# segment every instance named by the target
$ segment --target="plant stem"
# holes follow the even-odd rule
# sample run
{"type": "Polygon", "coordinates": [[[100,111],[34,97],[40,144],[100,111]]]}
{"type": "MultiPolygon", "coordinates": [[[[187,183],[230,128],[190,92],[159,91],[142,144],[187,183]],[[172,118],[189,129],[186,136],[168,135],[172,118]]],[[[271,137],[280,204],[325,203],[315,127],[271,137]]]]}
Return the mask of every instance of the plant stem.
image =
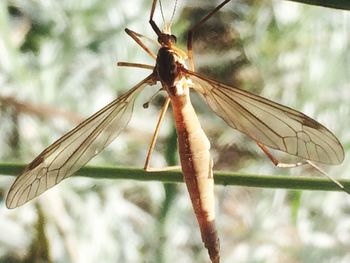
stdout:
{"type": "Polygon", "coordinates": [[[290,0],[288,1],[292,1],[306,4],[319,6],[333,8],[339,9],[350,10],[350,1],[344,0],[326,0],[328,1],[322,0],[290,0]]]}
{"type": "MultiPolygon", "coordinates": [[[[267,175],[260,175],[236,173],[232,172],[214,171],[215,183],[219,185],[236,185],[252,187],[271,188],[281,188],[299,190],[313,190],[336,191],[340,191],[340,189],[332,182],[325,178],[305,176],[267,175]]],[[[86,166],[75,173],[75,176],[80,176],[98,179],[128,179],[142,181],[156,181],[172,183],[178,183],[183,182],[182,171],[151,172],[145,172],[142,168],[124,167],[86,166]]],[[[25,164],[4,163],[0,163],[0,174],[16,176],[25,168],[25,164]]],[[[350,189],[350,180],[341,179],[343,180],[338,180],[345,188],[350,189]]]]}

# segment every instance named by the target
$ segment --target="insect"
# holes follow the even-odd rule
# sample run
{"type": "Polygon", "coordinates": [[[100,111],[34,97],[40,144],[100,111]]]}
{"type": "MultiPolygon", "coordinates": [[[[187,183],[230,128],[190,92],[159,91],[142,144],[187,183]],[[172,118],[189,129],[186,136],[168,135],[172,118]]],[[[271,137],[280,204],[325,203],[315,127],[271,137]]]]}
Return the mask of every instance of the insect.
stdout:
{"type": "Polygon", "coordinates": [[[155,66],[125,62],[118,63],[119,66],[137,67],[151,70],[150,74],[126,93],[115,100],[90,117],[47,148],[32,161],[16,179],[9,191],[6,202],[7,208],[14,208],[22,205],[70,176],[100,152],[117,137],[130,120],[135,99],[142,90],[159,82],[167,97],[159,117],[157,125],[145,163],[145,171],[152,171],[158,169],[148,167],[161,123],[168,108],[171,103],[177,131],[180,161],[184,178],[200,228],[202,239],[212,262],[216,263],[220,261],[219,240],[215,224],[213,162],[209,152],[210,144],[199,122],[189,96],[191,89],[202,95],[210,108],[230,126],[244,133],[254,140],[276,166],[287,167],[299,166],[313,161],[328,164],[340,164],[344,158],[344,151],[338,139],[326,128],[319,123],[300,112],[240,89],[210,79],[194,71],[192,44],[194,32],[230,0],[225,0],[188,31],[187,53],[176,47],[176,37],[171,34],[169,26],[161,31],[153,19],[157,0],[153,0],[150,15],[150,24],[158,38],[159,48],[157,55],[140,41],[144,36],[126,28],[126,33],[131,37],[156,61],[155,66]],[[282,164],[268,151],[267,146],[302,158],[307,161],[294,164],[282,164]]]}

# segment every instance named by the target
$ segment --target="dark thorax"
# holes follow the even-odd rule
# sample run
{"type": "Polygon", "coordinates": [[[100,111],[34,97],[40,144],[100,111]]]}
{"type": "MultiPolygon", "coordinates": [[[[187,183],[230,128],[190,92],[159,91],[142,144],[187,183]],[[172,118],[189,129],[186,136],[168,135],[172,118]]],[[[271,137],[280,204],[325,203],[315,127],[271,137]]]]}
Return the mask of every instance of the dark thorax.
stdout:
{"type": "Polygon", "coordinates": [[[158,42],[162,45],[158,52],[156,62],[155,73],[158,79],[162,84],[168,92],[170,96],[180,95],[177,85],[182,78],[182,70],[185,66],[182,57],[174,46],[176,40],[175,36],[167,34],[163,34],[158,38],[158,42]]]}

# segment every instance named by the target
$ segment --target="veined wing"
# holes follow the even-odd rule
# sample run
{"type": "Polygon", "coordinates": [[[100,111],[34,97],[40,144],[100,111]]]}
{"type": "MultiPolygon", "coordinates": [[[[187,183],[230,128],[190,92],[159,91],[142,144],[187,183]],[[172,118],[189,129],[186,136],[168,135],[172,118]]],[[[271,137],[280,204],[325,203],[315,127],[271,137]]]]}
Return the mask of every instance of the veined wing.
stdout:
{"type": "Polygon", "coordinates": [[[309,160],[329,164],[338,164],[342,162],[344,158],[344,151],[342,145],[335,136],[329,130],[319,123],[302,113],[282,105],[240,89],[225,85],[216,81],[211,80],[192,71],[186,70],[194,85],[193,89],[202,94],[213,111],[224,120],[230,126],[244,133],[256,141],[274,149],[280,150],[288,153],[309,160]]]}
{"type": "Polygon", "coordinates": [[[57,184],[61,181],[74,173],[100,152],[116,138],[129,122],[133,110],[134,100],[141,90],[147,85],[152,83],[153,75],[151,74],[125,94],[113,101],[55,142],[43,151],[37,158],[33,160],[17,178],[11,187],[7,196],[6,205],[9,208],[14,208],[22,205],[57,184]]]}

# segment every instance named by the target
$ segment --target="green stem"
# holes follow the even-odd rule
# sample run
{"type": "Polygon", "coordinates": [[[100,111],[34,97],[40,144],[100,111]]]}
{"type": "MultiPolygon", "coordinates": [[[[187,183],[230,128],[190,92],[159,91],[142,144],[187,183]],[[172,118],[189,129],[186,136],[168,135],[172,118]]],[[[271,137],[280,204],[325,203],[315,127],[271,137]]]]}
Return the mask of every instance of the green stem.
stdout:
{"type": "MultiPolygon", "coordinates": [[[[282,188],[298,190],[313,190],[336,191],[340,191],[340,188],[326,178],[301,176],[294,176],[278,175],[274,176],[266,175],[261,175],[245,174],[230,172],[214,171],[215,183],[219,185],[235,185],[266,188],[282,188]]],[[[183,182],[182,172],[178,171],[150,172],[145,172],[142,168],[120,167],[87,166],[80,169],[75,175],[99,179],[127,179],[143,181],[158,181],[172,183],[176,183],[183,182]]],[[[9,175],[17,175],[25,168],[25,164],[0,163],[0,174],[9,175]]],[[[338,180],[345,188],[350,189],[350,180],[340,179],[342,180],[338,180]]]]}
{"type": "Polygon", "coordinates": [[[306,4],[319,6],[326,7],[334,8],[339,9],[350,10],[350,1],[346,0],[326,0],[328,1],[322,0],[288,0],[291,1],[298,2],[306,4]]]}

